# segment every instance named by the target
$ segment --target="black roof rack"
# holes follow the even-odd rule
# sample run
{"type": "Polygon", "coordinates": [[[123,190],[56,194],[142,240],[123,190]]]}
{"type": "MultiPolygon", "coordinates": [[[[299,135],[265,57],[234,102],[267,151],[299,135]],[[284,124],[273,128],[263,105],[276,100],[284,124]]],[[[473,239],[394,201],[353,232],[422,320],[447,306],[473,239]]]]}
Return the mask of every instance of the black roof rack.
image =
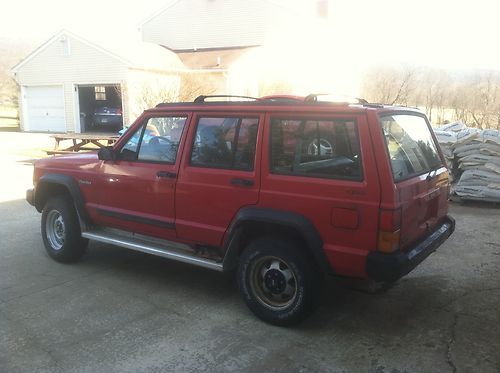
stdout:
{"type": "Polygon", "coordinates": [[[284,105],[290,105],[302,103],[306,105],[315,105],[319,104],[328,105],[330,104],[339,105],[358,104],[367,107],[380,108],[386,106],[383,104],[375,103],[371,103],[365,99],[348,96],[336,96],[339,97],[346,97],[346,101],[330,100],[332,101],[318,99],[319,96],[335,96],[327,93],[316,93],[314,94],[310,94],[304,97],[292,95],[273,95],[261,97],[259,98],[250,96],[238,95],[199,95],[194,101],[188,102],[160,103],[155,107],[173,107],[186,105],[203,104],[230,105],[239,105],[243,104],[250,105],[271,105],[275,104],[284,105]],[[220,101],[206,101],[211,98],[231,98],[244,99],[245,101],[228,100],[220,101]]]}
{"type": "MultiPolygon", "coordinates": [[[[311,94],[307,95],[304,99],[305,102],[317,102],[318,100],[318,96],[327,96],[332,94],[325,93],[321,93],[319,94],[311,94]]],[[[364,104],[362,105],[369,104],[369,102],[365,99],[356,97],[344,96],[342,96],[349,99],[353,99],[357,101],[358,104],[364,104]]]]}
{"type": "Polygon", "coordinates": [[[197,103],[204,103],[207,98],[242,98],[257,101],[261,99],[257,98],[248,96],[232,95],[200,95],[192,102],[197,103]]]}

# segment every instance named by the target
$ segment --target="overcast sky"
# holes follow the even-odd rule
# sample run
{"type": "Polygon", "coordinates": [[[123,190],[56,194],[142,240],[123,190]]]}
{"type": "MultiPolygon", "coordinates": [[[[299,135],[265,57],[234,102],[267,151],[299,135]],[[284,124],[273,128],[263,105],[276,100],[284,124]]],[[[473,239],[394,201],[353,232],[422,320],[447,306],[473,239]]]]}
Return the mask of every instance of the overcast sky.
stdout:
{"type": "MultiPolygon", "coordinates": [[[[430,65],[452,69],[471,68],[484,68],[500,70],[500,49],[499,45],[500,3],[493,0],[420,0],[416,1],[400,0],[330,0],[330,16],[338,38],[351,39],[358,49],[367,48],[366,58],[374,61],[401,62],[430,65]]],[[[151,14],[167,5],[171,0],[148,0],[134,1],[112,0],[14,0],[2,5],[3,16],[0,22],[0,37],[26,40],[41,43],[63,28],[98,39],[99,35],[109,33],[114,29],[119,36],[137,29],[138,24],[151,14]]],[[[329,46],[330,39],[325,37],[325,47],[329,46]]],[[[295,2],[315,0],[287,0],[295,2]]],[[[186,31],[190,28],[187,22],[186,31]]]]}

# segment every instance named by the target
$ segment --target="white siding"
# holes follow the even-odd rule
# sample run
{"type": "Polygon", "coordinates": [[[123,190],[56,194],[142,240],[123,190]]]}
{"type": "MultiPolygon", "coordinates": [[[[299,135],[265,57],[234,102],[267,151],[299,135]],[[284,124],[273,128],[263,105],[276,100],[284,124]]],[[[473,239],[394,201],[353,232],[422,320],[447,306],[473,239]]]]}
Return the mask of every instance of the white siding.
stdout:
{"type": "Polygon", "coordinates": [[[279,30],[281,24],[300,24],[300,16],[289,9],[265,0],[180,0],[142,25],[143,40],[163,45],[173,50],[180,50],[261,45],[273,30],[279,30]]]}
{"type": "Polygon", "coordinates": [[[75,127],[75,103],[74,84],[121,84],[126,78],[127,68],[123,62],[112,56],[72,37],[66,36],[66,43],[59,40],[54,41],[19,68],[17,72],[16,79],[21,86],[35,86],[59,84],[63,86],[64,91],[66,126],[66,131],[74,131],[79,129],[75,127]]]}

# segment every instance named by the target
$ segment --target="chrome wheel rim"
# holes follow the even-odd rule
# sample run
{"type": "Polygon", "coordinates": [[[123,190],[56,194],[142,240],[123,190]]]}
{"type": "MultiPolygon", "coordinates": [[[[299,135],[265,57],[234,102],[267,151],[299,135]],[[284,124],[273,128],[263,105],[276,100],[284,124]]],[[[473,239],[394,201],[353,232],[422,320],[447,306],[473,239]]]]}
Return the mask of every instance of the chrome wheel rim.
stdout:
{"type": "Polygon", "coordinates": [[[288,264],[281,259],[273,256],[265,256],[258,259],[252,269],[250,275],[250,282],[252,290],[259,302],[270,309],[277,310],[283,309],[291,305],[294,301],[297,295],[297,282],[295,274],[288,264]]]}
{"type": "Polygon", "coordinates": [[[318,139],[314,139],[311,143],[309,143],[307,150],[308,155],[332,155],[333,153],[333,147],[331,143],[327,140],[323,138],[320,138],[318,143],[318,139]]]}
{"type": "Polygon", "coordinates": [[[55,250],[60,250],[64,244],[65,240],[65,224],[62,216],[60,212],[56,210],[52,210],[47,214],[46,225],[46,235],[51,247],[55,250]]]}

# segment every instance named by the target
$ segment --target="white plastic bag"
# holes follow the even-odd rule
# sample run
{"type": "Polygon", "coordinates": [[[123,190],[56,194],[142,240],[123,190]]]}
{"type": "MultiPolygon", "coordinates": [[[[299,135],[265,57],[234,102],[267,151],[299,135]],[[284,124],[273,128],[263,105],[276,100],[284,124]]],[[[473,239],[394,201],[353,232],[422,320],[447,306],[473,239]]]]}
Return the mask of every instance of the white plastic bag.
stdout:
{"type": "Polygon", "coordinates": [[[458,132],[468,127],[463,123],[464,122],[459,121],[444,125],[439,128],[442,131],[449,131],[458,132]]]}
{"type": "Polygon", "coordinates": [[[456,133],[457,139],[457,144],[461,144],[466,143],[472,140],[477,138],[480,131],[478,129],[474,128],[465,128],[456,133]]]}

